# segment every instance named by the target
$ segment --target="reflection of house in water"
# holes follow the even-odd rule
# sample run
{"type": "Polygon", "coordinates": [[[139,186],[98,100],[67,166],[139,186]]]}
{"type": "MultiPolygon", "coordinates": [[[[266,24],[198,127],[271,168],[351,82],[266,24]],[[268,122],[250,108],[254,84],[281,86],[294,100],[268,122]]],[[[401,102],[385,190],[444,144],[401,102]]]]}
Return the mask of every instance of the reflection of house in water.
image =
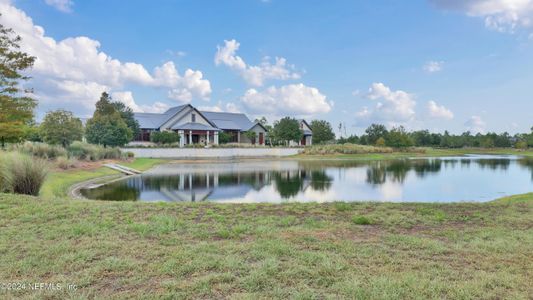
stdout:
{"type": "Polygon", "coordinates": [[[164,196],[165,200],[170,201],[203,201],[209,198],[210,200],[225,199],[229,197],[242,197],[248,193],[251,189],[259,190],[270,182],[270,174],[258,171],[253,173],[233,173],[221,174],[217,172],[213,173],[200,174],[196,173],[182,173],[171,176],[147,176],[137,177],[133,184],[142,185],[136,187],[147,193],[153,192],[157,192],[164,196]]]}

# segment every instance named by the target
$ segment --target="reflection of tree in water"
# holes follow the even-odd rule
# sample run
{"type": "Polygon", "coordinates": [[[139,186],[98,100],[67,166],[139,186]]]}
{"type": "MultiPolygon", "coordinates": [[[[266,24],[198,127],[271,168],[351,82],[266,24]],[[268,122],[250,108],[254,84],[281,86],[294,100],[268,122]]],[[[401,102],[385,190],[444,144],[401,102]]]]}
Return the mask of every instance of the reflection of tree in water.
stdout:
{"type": "Polygon", "coordinates": [[[290,171],[274,172],[273,175],[276,185],[277,190],[282,198],[289,198],[297,195],[300,190],[302,190],[304,183],[304,179],[306,176],[305,170],[298,170],[296,171],[290,171]]]}
{"type": "Polygon", "coordinates": [[[518,164],[523,167],[530,170],[531,172],[531,178],[533,182],[533,158],[531,157],[525,157],[518,160],[518,164]]]}
{"type": "Polygon", "coordinates": [[[311,171],[311,186],[313,190],[320,191],[326,191],[331,187],[333,179],[329,176],[328,176],[324,170],[314,170],[316,171],[311,171]]]}
{"type": "Polygon", "coordinates": [[[491,170],[499,170],[497,169],[503,170],[507,170],[512,160],[508,159],[478,159],[480,160],[476,160],[476,162],[482,169],[487,168],[491,170]]]}
{"type": "Polygon", "coordinates": [[[442,161],[438,159],[434,159],[430,160],[420,160],[412,161],[414,172],[421,178],[423,178],[432,173],[437,173],[441,171],[442,165],[442,161]]]}
{"type": "Polygon", "coordinates": [[[378,162],[368,166],[366,182],[375,185],[379,185],[383,184],[388,180],[394,182],[403,183],[405,180],[409,171],[414,170],[417,176],[424,177],[431,173],[437,173],[441,171],[442,165],[442,160],[405,160],[399,160],[378,162]]]}
{"type": "Polygon", "coordinates": [[[140,189],[139,189],[133,185],[128,185],[128,183],[124,181],[120,181],[92,189],[85,189],[81,190],[82,195],[90,199],[107,200],[113,200],[117,201],[122,200],[129,201],[134,200],[138,200],[140,195],[140,189]]]}

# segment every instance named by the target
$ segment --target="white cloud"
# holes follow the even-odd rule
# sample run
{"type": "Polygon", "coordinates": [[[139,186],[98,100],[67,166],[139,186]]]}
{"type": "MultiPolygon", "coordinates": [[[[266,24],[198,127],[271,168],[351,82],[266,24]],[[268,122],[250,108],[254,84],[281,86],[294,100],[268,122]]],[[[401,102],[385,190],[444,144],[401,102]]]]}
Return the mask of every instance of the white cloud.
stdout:
{"type": "Polygon", "coordinates": [[[317,88],[306,86],[300,83],[282,86],[278,88],[273,86],[261,91],[254,89],[248,89],[241,98],[242,103],[250,112],[259,114],[275,116],[284,116],[288,115],[295,116],[311,116],[317,114],[329,112],[333,106],[333,102],[327,100],[325,95],[321,94],[317,88]]]}
{"type": "Polygon", "coordinates": [[[423,67],[423,70],[429,73],[433,73],[441,71],[444,63],[443,61],[429,61],[425,63],[423,67]]]}
{"type": "Polygon", "coordinates": [[[508,32],[512,33],[521,28],[530,28],[533,24],[533,0],[429,0],[439,7],[446,9],[463,12],[472,17],[484,17],[486,27],[502,32],[508,32]]]}
{"type": "Polygon", "coordinates": [[[475,133],[484,133],[486,128],[486,124],[482,119],[480,116],[477,116],[475,115],[473,116],[465,122],[465,125],[468,129],[469,130],[475,133]]]}
{"type": "Polygon", "coordinates": [[[356,117],[361,121],[372,122],[385,122],[389,125],[393,125],[405,123],[414,120],[415,116],[415,110],[416,102],[413,95],[401,90],[393,91],[382,83],[373,83],[369,89],[367,97],[369,99],[378,101],[374,108],[370,109],[366,107],[356,113],[356,117]]]}
{"type": "Polygon", "coordinates": [[[45,0],[45,3],[48,5],[52,6],[60,11],[68,13],[72,12],[72,7],[74,4],[72,0],[45,0]]]}
{"type": "Polygon", "coordinates": [[[253,86],[263,86],[264,82],[270,79],[282,80],[299,79],[301,75],[294,71],[294,66],[288,65],[285,58],[281,57],[276,57],[273,65],[268,57],[264,57],[261,63],[257,66],[247,65],[241,57],[236,55],[237,50],[239,49],[240,45],[236,40],[224,40],[224,46],[217,46],[217,50],[214,61],[217,66],[221,64],[225,65],[239,73],[242,78],[249,84],[253,86]]]}
{"type": "Polygon", "coordinates": [[[160,102],[156,102],[151,105],[138,105],[135,101],[133,95],[131,91],[123,91],[119,92],[114,92],[110,95],[114,101],[119,101],[123,103],[129,107],[135,112],[141,112],[160,113],[166,111],[170,107],[168,104],[160,102]]]}
{"type": "Polygon", "coordinates": [[[454,118],[454,116],[453,112],[442,105],[438,105],[435,101],[429,101],[427,105],[428,113],[430,117],[435,118],[440,118],[450,120],[454,118]]]}
{"type": "Polygon", "coordinates": [[[221,112],[223,112],[240,113],[241,111],[235,103],[226,103],[225,105],[220,102],[218,102],[218,104],[214,106],[200,106],[197,108],[201,111],[221,112]]]}
{"type": "MultiPolygon", "coordinates": [[[[21,49],[37,58],[30,75],[34,78],[30,83],[35,89],[36,96],[40,101],[40,105],[72,108],[79,113],[80,106],[84,111],[95,109],[91,106],[98,100],[100,94],[103,90],[110,91],[122,89],[126,84],[135,84],[147,87],[158,88],[167,88],[171,91],[180,90],[182,95],[187,95],[188,102],[191,98],[209,99],[211,92],[210,82],[204,78],[201,72],[188,69],[181,76],[172,62],[167,62],[160,66],[155,68],[151,75],[142,64],[131,62],[122,62],[109,56],[100,50],[100,43],[85,36],[71,37],[58,41],[46,35],[43,28],[33,24],[33,20],[22,11],[4,1],[0,2],[1,20],[4,26],[13,28],[18,35],[22,37],[21,49]]],[[[186,96],[182,96],[180,102],[186,96]]]]}

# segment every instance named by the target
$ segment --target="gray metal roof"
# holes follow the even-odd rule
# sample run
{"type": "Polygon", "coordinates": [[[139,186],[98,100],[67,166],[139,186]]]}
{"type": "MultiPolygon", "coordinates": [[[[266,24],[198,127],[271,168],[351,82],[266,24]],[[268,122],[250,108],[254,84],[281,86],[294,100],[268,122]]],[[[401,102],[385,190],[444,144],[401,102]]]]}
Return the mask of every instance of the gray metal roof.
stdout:
{"type": "Polygon", "coordinates": [[[221,131],[217,128],[199,123],[195,123],[189,122],[188,123],[177,125],[172,126],[171,129],[176,130],[202,130],[217,131],[221,131]]]}
{"type": "Polygon", "coordinates": [[[134,118],[138,121],[140,128],[145,129],[158,129],[167,121],[173,116],[188,105],[182,105],[180,106],[173,107],[162,113],[134,113],[134,118]]]}
{"type": "Polygon", "coordinates": [[[219,128],[225,130],[234,130],[247,131],[257,124],[250,121],[245,114],[239,113],[215,112],[201,111],[202,114],[219,128]]]}

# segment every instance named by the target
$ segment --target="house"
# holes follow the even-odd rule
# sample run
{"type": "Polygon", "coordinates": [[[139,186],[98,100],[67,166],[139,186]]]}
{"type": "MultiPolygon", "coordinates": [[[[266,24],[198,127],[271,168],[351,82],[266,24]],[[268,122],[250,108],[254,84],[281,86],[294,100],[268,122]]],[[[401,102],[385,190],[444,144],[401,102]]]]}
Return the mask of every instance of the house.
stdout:
{"type": "Polygon", "coordinates": [[[190,144],[202,144],[207,145],[212,144],[219,145],[219,132],[225,132],[231,135],[232,142],[264,145],[265,141],[266,129],[259,123],[251,122],[243,113],[232,113],[210,112],[200,111],[191,105],[187,104],[170,108],[165,113],[134,113],[134,118],[138,121],[140,128],[140,134],[136,136],[132,144],[136,144],[150,142],[150,134],[155,131],[176,131],[180,136],[180,147],[190,144]],[[256,138],[251,141],[244,133],[251,130],[256,132],[256,138]]]}
{"type": "Polygon", "coordinates": [[[213,112],[201,111],[208,119],[214,123],[216,127],[232,136],[230,142],[239,143],[246,143],[262,145],[265,144],[266,129],[260,122],[251,122],[245,114],[239,113],[213,112]],[[254,131],[256,134],[255,139],[250,140],[244,133],[248,131],[254,131]]]}
{"type": "Polygon", "coordinates": [[[296,121],[300,122],[299,123],[300,129],[301,130],[303,134],[301,140],[297,142],[293,141],[290,141],[289,145],[292,146],[307,146],[312,145],[312,131],[310,125],[304,119],[300,119],[296,121]]]}

